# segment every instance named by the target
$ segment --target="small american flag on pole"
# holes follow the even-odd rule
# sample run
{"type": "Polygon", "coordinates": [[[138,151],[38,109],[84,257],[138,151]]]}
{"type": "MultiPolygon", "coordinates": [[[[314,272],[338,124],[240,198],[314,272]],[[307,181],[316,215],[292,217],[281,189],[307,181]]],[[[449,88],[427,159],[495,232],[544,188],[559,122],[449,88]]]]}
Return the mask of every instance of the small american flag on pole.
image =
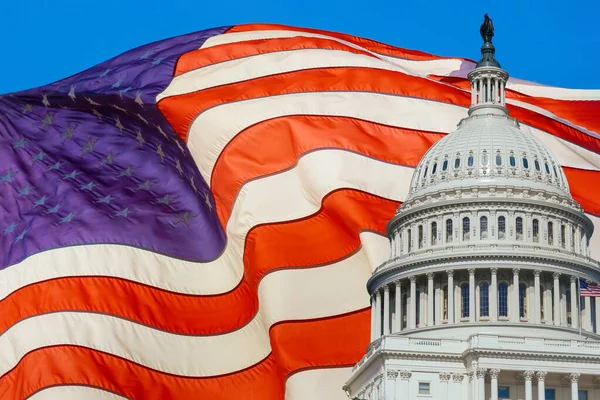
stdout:
{"type": "Polygon", "coordinates": [[[594,283],[588,283],[584,281],[580,280],[580,295],[583,297],[600,297],[600,286],[594,283]]]}

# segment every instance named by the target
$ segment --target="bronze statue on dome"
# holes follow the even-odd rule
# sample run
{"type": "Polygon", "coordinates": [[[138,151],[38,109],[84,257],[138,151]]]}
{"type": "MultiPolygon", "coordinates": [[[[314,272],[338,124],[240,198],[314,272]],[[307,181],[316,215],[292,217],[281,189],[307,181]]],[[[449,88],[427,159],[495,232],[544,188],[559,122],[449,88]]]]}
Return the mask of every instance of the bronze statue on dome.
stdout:
{"type": "Polygon", "coordinates": [[[487,13],[484,16],[484,21],[481,26],[480,28],[480,32],[481,36],[485,43],[486,42],[491,42],[494,35],[494,28],[492,20],[489,17],[487,13]]]}

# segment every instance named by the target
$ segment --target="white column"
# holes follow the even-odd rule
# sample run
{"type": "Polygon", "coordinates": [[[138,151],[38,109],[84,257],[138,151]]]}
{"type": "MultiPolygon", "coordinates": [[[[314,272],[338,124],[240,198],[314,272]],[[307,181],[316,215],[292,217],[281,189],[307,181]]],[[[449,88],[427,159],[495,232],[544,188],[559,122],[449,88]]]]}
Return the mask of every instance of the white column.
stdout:
{"type": "MultiPolygon", "coordinates": [[[[600,333],[600,298],[598,297],[597,296],[594,300],[596,305],[596,318],[595,320],[596,324],[595,331],[596,333],[600,333]]],[[[598,397],[598,400],[600,400],[600,397],[598,397]]]]}
{"type": "Polygon", "coordinates": [[[428,321],[427,326],[434,326],[434,298],[435,300],[434,291],[434,273],[428,273],[427,276],[428,280],[427,299],[428,321]]]}
{"type": "MultiPolygon", "coordinates": [[[[490,369],[490,378],[491,376],[490,391],[491,391],[490,396],[491,400],[498,400],[498,378],[500,371],[499,369],[490,369]]],[[[542,396],[542,400],[544,399],[542,396]]]]}
{"type": "Polygon", "coordinates": [[[534,311],[533,309],[534,315],[534,323],[539,324],[541,323],[541,306],[540,301],[541,297],[540,288],[540,278],[541,270],[534,270],[534,311]]]}
{"type": "Polygon", "coordinates": [[[412,329],[416,328],[416,276],[409,276],[410,284],[410,295],[409,304],[410,308],[409,313],[409,328],[412,329]]]}
{"type": "Polygon", "coordinates": [[[570,276],[570,290],[571,312],[571,327],[579,329],[579,316],[578,299],[577,295],[578,291],[576,287],[577,279],[575,276],[570,276]]]}
{"type": "Polygon", "coordinates": [[[491,102],[491,80],[488,76],[487,81],[487,99],[486,99],[488,103],[491,102]]]}
{"type": "Polygon", "coordinates": [[[514,322],[520,322],[519,303],[519,269],[517,268],[512,269],[513,275],[513,281],[512,300],[511,321],[514,322]]]}
{"type": "Polygon", "coordinates": [[[376,300],[376,304],[375,333],[375,337],[376,339],[380,337],[381,337],[381,292],[377,289],[376,294],[375,292],[376,300]]]}
{"type": "Polygon", "coordinates": [[[580,373],[571,373],[568,375],[571,382],[571,399],[573,400],[577,400],[579,399],[578,392],[579,392],[578,387],[578,381],[580,377],[580,373]]]}
{"type": "Polygon", "coordinates": [[[447,292],[448,296],[447,303],[448,313],[448,317],[447,319],[449,324],[454,322],[454,283],[453,276],[454,270],[447,270],[448,280],[448,288],[447,292]]]}
{"type": "Polygon", "coordinates": [[[501,87],[500,92],[502,105],[506,104],[505,103],[505,82],[503,81],[501,81],[501,87]]]}
{"type": "Polygon", "coordinates": [[[471,85],[471,105],[475,105],[476,103],[476,85],[477,84],[473,83],[471,85]]]}
{"type": "Polygon", "coordinates": [[[544,400],[545,398],[545,380],[547,373],[546,371],[537,371],[536,374],[538,386],[538,399],[540,400],[544,400]]]}
{"type": "Polygon", "coordinates": [[[406,398],[410,398],[410,391],[409,382],[411,375],[412,375],[410,371],[406,370],[401,370],[399,371],[400,381],[400,388],[399,392],[401,396],[406,398]]]}
{"type": "Polygon", "coordinates": [[[591,332],[593,331],[592,325],[591,310],[591,298],[589,297],[585,297],[583,301],[585,302],[585,312],[583,316],[583,329],[584,329],[591,332]]]}
{"type": "Polygon", "coordinates": [[[439,372],[440,388],[440,400],[447,400],[448,398],[449,392],[449,388],[448,383],[451,377],[451,374],[446,372],[441,372],[440,374],[439,372]]]}
{"type": "Polygon", "coordinates": [[[401,281],[399,280],[395,282],[395,324],[396,332],[400,332],[402,329],[402,300],[401,285],[401,281]]]}
{"type": "MultiPolygon", "coordinates": [[[[453,384],[454,388],[453,389],[451,398],[454,399],[459,399],[466,398],[466,396],[462,396],[463,392],[462,387],[462,382],[464,378],[464,375],[459,373],[454,373],[452,374],[453,378],[453,384]]],[[[406,396],[407,400],[410,397],[406,396]]]]}
{"type": "Polygon", "coordinates": [[[434,307],[434,315],[435,313],[434,324],[435,326],[441,325],[443,316],[443,304],[442,283],[440,279],[435,280],[434,278],[434,283],[435,287],[434,292],[434,300],[435,298],[434,307]]]}
{"type": "Polygon", "coordinates": [[[396,391],[396,381],[400,371],[392,369],[388,369],[386,375],[387,378],[385,384],[385,391],[387,398],[392,399],[400,398],[396,391]]]}
{"type": "Polygon", "coordinates": [[[390,291],[389,285],[385,284],[383,290],[384,288],[384,293],[383,308],[384,306],[383,315],[383,335],[389,335],[390,331],[389,327],[390,319],[390,308],[389,289],[390,291]]]}
{"type": "Polygon", "coordinates": [[[492,322],[497,322],[498,318],[498,294],[497,273],[498,269],[494,267],[495,268],[491,268],[491,285],[489,293],[490,320],[492,322]]]}
{"type": "Polygon", "coordinates": [[[376,306],[376,299],[374,295],[371,295],[371,341],[374,341],[376,338],[376,317],[377,313],[376,306]]]}
{"type": "Polygon", "coordinates": [[[469,322],[474,322],[475,320],[475,303],[476,305],[475,296],[475,269],[470,269],[468,270],[469,276],[469,322]]]}
{"type": "Polygon", "coordinates": [[[561,324],[560,317],[560,288],[559,281],[560,273],[555,272],[553,275],[553,296],[554,304],[553,311],[554,325],[558,326],[561,324]]]}
{"type": "Polygon", "coordinates": [[[523,372],[523,375],[525,383],[525,400],[533,400],[533,395],[532,380],[534,375],[534,371],[530,370],[528,370],[523,372]]]}
{"type": "Polygon", "coordinates": [[[485,374],[486,376],[487,369],[482,368],[478,368],[476,371],[477,383],[477,400],[484,400],[486,399],[485,394],[485,374]]]}

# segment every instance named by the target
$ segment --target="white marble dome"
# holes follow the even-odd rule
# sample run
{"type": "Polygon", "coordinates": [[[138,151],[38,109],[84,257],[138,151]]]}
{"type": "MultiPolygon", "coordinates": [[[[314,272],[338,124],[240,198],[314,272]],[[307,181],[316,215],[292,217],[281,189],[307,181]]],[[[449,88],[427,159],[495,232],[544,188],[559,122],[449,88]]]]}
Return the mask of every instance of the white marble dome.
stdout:
{"type": "Polygon", "coordinates": [[[542,190],[559,196],[570,197],[568,182],[555,156],[536,138],[519,130],[518,122],[506,115],[498,114],[472,116],[461,121],[457,130],[449,134],[432,146],[422,159],[416,169],[410,187],[408,200],[442,190],[464,189],[484,185],[510,186],[542,190]]]}

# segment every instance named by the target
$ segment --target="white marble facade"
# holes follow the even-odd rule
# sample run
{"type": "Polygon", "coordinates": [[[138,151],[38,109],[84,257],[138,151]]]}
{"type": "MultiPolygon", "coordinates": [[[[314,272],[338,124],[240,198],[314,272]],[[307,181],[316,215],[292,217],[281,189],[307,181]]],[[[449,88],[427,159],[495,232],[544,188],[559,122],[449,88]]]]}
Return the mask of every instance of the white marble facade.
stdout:
{"type": "Polygon", "coordinates": [[[555,156],[535,137],[519,129],[519,124],[509,116],[505,105],[504,88],[509,75],[495,62],[493,45],[486,43],[482,48],[482,60],[470,74],[472,101],[468,117],[459,122],[458,129],[436,143],[423,158],[415,170],[408,197],[389,222],[390,259],[376,269],[367,285],[372,305],[371,342],[364,357],[355,367],[344,389],[351,399],[372,400],[459,399],[600,400],[600,299],[579,296],[579,281],[600,282],[600,264],[590,257],[589,240],[593,233],[593,224],[571,196],[566,178],[555,156]]]}

